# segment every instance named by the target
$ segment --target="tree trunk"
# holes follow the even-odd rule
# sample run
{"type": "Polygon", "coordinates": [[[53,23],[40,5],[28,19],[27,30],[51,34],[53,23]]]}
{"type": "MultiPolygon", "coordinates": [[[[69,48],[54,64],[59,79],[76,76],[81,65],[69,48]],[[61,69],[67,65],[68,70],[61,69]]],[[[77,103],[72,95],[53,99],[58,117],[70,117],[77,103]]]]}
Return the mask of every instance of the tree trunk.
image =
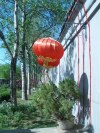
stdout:
{"type": "Polygon", "coordinates": [[[16,91],[16,58],[12,58],[11,61],[11,69],[10,80],[11,94],[11,99],[15,106],[17,106],[17,102],[16,91]]]}
{"type": "Polygon", "coordinates": [[[30,54],[31,53],[27,52],[28,56],[28,77],[27,90],[27,94],[30,95],[31,93],[31,61],[30,54]]]}
{"type": "Polygon", "coordinates": [[[38,79],[37,75],[38,77],[37,72],[37,65],[36,63],[36,68],[35,69],[36,73],[35,78],[36,76],[36,82],[35,87],[37,87],[38,79]]]}
{"type": "Polygon", "coordinates": [[[21,68],[22,82],[22,100],[27,100],[27,85],[26,72],[26,68],[25,55],[25,44],[26,46],[25,39],[25,5],[24,0],[23,1],[22,5],[23,4],[22,18],[22,29],[23,29],[22,33],[23,31],[22,36],[22,55],[21,68]]]}
{"type": "Polygon", "coordinates": [[[36,65],[34,65],[34,77],[33,75],[34,79],[33,77],[34,84],[33,82],[35,90],[36,88],[36,65]]]}
{"type": "Polygon", "coordinates": [[[18,52],[19,40],[18,25],[18,5],[17,0],[15,0],[14,15],[14,29],[15,35],[14,46],[14,50],[13,55],[11,59],[11,77],[10,81],[12,82],[10,82],[11,88],[11,97],[13,102],[15,106],[17,106],[17,102],[16,89],[16,65],[18,52]]]}
{"type": "Polygon", "coordinates": [[[21,68],[22,82],[22,100],[27,100],[27,84],[26,73],[26,69],[25,60],[25,56],[24,56],[21,63],[21,68]]]}

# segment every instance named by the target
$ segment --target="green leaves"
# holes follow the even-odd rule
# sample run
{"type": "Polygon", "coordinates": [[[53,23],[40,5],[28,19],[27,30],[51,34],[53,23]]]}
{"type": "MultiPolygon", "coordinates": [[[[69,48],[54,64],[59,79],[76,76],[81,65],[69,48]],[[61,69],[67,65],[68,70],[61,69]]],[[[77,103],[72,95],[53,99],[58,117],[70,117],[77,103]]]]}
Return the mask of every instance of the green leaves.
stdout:
{"type": "Polygon", "coordinates": [[[33,100],[35,103],[35,105],[39,111],[40,109],[42,113],[43,112],[45,111],[45,114],[51,116],[55,117],[57,119],[68,119],[72,118],[72,110],[74,105],[77,101],[78,99],[79,101],[79,90],[77,86],[75,81],[70,79],[66,79],[64,80],[59,83],[59,87],[58,88],[52,83],[46,83],[41,85],[38,90],[36,90],[35,94],[33,96],[33,100]]]}
{"type": "Polygon", "coordinates": [[[75,101],[79,100],[79,89],[75,81],[71,79],[65,79],[59,83],[59,90],[64,96],[69,98],[69,100],[77,100],[75,101]]]}
{"type": "MultiPolygon", "coordinates": [[[[0,65],[0,78],[10,79],[10,64],[3,64],[5,65],[0,65]]],[[[17,66],[16,70],[17,68],[16,72],[17,70],[16,79],[20,79],[21,75],[20,76],[21,71],[20,73],[20,68],[17,66]]]]}
{"type": "Polygon", "coordinates": [[[0,65],[0,78],[5,78],[9,79],[10,77],[10,67],[7,63],[6,65],[0,65]]]}
{"type": "MultiPolygon", "coordinates": [[[[39,38],[44,37],[50,36],[56,39],[58,38],[61,28],[63,22],[65,18],[64,18],[73,0],[52,0],[30,0],[22,0],[18,1],[18,14],[19,40],[20,45],[22,44],[22,36],[24,31],[25,33],[25,41],[27,44],[28,49],[32,43],[39,38]],[[25,23],[24,21],[25,27],[25,31],[22,30],[22,19],[23,5],[25,5],[25,23]],[[24,1],[24,3],[22,2],[24,1]]],[[[12,53],[13,53],[14,39],[15,34],[14,31],[14,1],[10,0],[5,2],[2,0],[0,2],[0,19],[1,17],[0,24],[0,30],[2,30],[4,34],[6,41],[9,46],[12,53]]],[[[18,60],[20,57],[18,54],[19,57],[18,60]]],[[[18,47],[20,48],[20,46],[18,47]]]]}

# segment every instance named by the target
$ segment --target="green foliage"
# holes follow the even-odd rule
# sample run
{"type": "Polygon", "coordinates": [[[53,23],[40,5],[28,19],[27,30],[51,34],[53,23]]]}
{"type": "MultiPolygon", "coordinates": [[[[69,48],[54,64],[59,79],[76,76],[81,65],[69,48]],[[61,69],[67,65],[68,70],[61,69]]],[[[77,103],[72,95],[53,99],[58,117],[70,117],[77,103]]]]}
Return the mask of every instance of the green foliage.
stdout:
{"type": "Polygon", "coordinates": [[[56,95],[54,95],[54,89],[53,91],[54,87],[53,89],[53,84],[43,84],[42,83],[41,88],[38,89],[33,96],[33,100],[34,104],[38,110],[39,111],[47,116],[52,113],[55,109],[56,108],[54,108],[56,103],[54,103],[54,101],[52,97],[56,95]]]}
{"type": "Polygon", "coordinates": [[[6,65],[0,65],[0,78],[4,78],[9,79],[10,77],[10,65],[8,64],[4,64],[6,65]]]}
{"type": "MultiPolygon", "coordinates": [[[[41,0],[43,1],[37,0],[25,0],[25,2],[19,1],[18,2],[18,25],[19,41],[18,60],[20,60],[20,53],[22,42],[22,36],[24,31],[25,33],[25,41],[27,45],[27,49],[30,50],[29,48],[32,43],[34,43],[35,40],[39,38],[44,37],[50,36],[56,39],[58,38],[59,34],[60,31],[65,18],[65,16],[71,5],[73,0],[53,0],[55,1],[49,0],[41,0]],[[22,23],[22,19],[23,5],[25,5],[25,23],[24,21],[25,26],[25,30],[23,31],[22,23]]],[[[14,33],[14,21],[13,17],[14,13],[14,2],[1,0],[0,3],[1,14],[0,15],[1,20],[0,21],[0,29],[4,34],[6,41],[12,53],[14,52],[14,41],[15,37],[14,33]]],[[[9,77],[9,73],[5,72],[5,74],[0,72],[0,75],[3,75],[3,77],[9,77]],[[6,74],[8,75],[5,75],[6,74]]],[[[5,48],[6,48],[3,42],[2,47],[5,48]]],[[[32,60],[31,58],[31,62],[35,62],[32,60]]],[[[7,54],[7,58],[8,60],[8,56],[7,54]]],[[[31,56],[33,55],[32,53],[31,56]]]]}
{"type": "Polygon", "coordinates": [[[54,126],[55,123],[47,119],[44,120],[42,117],[41,118],[33,105],[33,103],[28,103],[24,102],[24,104],[20,104],[16,107],[12,104],[9,102],[4,102],[6,101],[2,102],[2,104],[0,104],[0,129],[8,129],[23,128],[27,129],[30,128],[39,127],[54,126]]]}
{"type": "Polygon", "coordinates": [[[63,22],[64,22],[65,16],[71,5],[73,0],[61,0],[63,1],[59,0],[51,1],[45,0],[39,1],[35,0],[37,1],[31,0],[33,1],[28,1],[26,4],[27,7],[31,6],[30,7],[29,9],[27,8],[27,15],[28,13],[26,20],[25,25],[26,23],[27,31],[26,33],[29,41],[29,36],[30,38],[31,36],[30,41],[32,37],[33,38],[32,40],[33,42],[38,38],[49,36],[55,37],[56,40],[59,35],[60,30],[63,22]]]}
{"type": "MultiPolygon", "coordinates": [[[[0,78],[10,79],[10,64],[2,64],[4,65],[0,65],[0,78]]],[[[16,69],[16,79],[21,79],[21,71],[19,66],[17,66],[16,69]]]]}
{"type": "Polygon", "coordinates": [[[23,92],[21,90],[17,89],[17,98],[21,98],[22,96],[21,92],[23,92]]]}
{"type": "Polygon", "coordinates": [[[79,91],[77,86],[75,82],[76,81],[74,81],[70,79],[65,79],[64,81],[60,82],[58,89],[53,83],[47,84],[49,83],[43,84],[41,85],[39,89],[35,92],[33,100],[34,100],[34,104],[39,111],[47,116],[51,117],[52,116],[57,119],[71,119],[72,117],[72,112],[73,106],[78,99],[79,101],[79,91]]]}
{"type": "Polygon", "coordinates": [[[10,88],[9,88],[6,86],[2,85],[0,88],[0,102],[4,101],[4,100],[8,101],[10,98],[10,88]]]}
{"type": "Polygon", "coordinates": [[[23,113],[21,111],[17,111],[17,110],[11,103],[7,103],[4,101],[0,106],[0,117],[1,119],[0,124],[0,128],[7,128],[11,126],[16,126],[17,124],[18,126],[19,120],[20,122],[23,117],[23,113]]]}
{"type": "Polygon", "coordinates": [[[71,101],[79,100],[79,90],[77,84],[74,80],[66,78],[67,79],[65,79],[59,83],[59,88],[58,88],[61,94],[63,94],[64,97],[67,97],[68,100],[71,101]]]}

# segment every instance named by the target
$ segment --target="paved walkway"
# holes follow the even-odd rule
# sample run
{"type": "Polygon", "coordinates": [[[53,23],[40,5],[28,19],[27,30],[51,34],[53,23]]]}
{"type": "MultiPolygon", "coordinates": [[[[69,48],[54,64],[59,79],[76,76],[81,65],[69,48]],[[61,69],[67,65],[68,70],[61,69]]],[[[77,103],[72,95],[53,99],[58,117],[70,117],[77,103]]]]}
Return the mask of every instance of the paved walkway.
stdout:
{"type": "MultiPolygon", "coordinates": [[[[0,133],[59,133],[59,131],[57,127],[52,127],[48,128],[42,128],[28,129],[24,129],[10,130],[3,130],[1,131],[0,129],[0,133]]],[[[87,133],[92,133],[92,129],[93,130],[91,126],[88,126],[84,128],[83,127],[82,125],[75,125],[72,130],[71,128],[70,131],[67,132],[70,133],[68,132],[73,133],[84,133],[82,132],[87,133]]]]}
{"type": "Polygon", "coordinates": [[[51,128],[45,128],[35,129],[30,130],[34,132],[32,133],[58,133],[58,129],[55,127],[51,128]]]}
{"type": "Polygon", "coordinates": [[[51,127],[53,128],[41,128],[29,129],[25,129],[11,130],[4,130],[0,131],[0,133],[58,133],[58,131],[56,127],[51,127]]]}

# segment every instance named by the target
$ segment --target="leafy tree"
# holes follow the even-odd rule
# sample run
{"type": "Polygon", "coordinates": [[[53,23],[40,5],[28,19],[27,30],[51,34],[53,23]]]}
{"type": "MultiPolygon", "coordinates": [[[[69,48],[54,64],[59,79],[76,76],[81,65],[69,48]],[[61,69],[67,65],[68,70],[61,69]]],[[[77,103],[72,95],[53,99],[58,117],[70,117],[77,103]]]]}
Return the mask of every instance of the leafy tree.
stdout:
{"type": "MultiPolygon", "coordinates": [[[[2,65],[1,63],[0,68],[0,78],[10,79],[10,64],[4,64],[2,65]]],[[[16,78],[17,80],[21,79],[21,71],[19,66],[17,66],[16,69],[16,78]]]]}
{"type": "Polygon", "coordinates": [[[14,0],[14,4],[12,0],[9,1],[1,1],[0,5],[1,4],[2,5],[1,8],[2,11],[1,14],[0,14],[3,20],[1,22],[1,26],[4,23],[6,26],[6,28],[3,25],[2,27],[3,29],[2,29],[0,29],[0,37],[4,44],[4,45],[6,48],[11,58],[11,74],[10,74],[11,76],[10,81],[12,93],[11,94],[12,101],[14,102],[15,106],[17,105],[16,90],[16,65],[17,61],[18,49],[19,41],[18,26],[18,1],[16,0],[14,0]],[[10,48],[9,43],[6,38],[7,32],[11,33],[13,30],[14,36],[14,38],[13,43],[14,41],[13,49],[13,53],[12,50],[10,48]],[[4,28],[5,28],[5,32],[3,34],[3,30],[4,28]],[[14,26],[12,26],[12,23],[14,23],[14,26]],[[14,19],[11,18],[15,17],[14,18],[14,19]]]}
{"type": "MultiPolygon", "coordinates": [[[[28,63],[27,61],[29,68],[29,75],[31,72],[31,62],[36,63],[31,60],[32,58],[32,54],[30,50],[32,45],[36,39],[43,37],[48,37],[48,36],[52,37],[56,39],[58,38],[62,23],[63,22],[65,18],[64,17],[66,14],[72,2],[73,1],[67,0],[57,0],[53,1],[43,0],[42,1],[38,0],[32,1],[34,0],[27,0],[25,4],[26,8],[25,13],[25,36],[26,48],[28,56],[28,63]]],[[[38,64],[37,66],[38,68],[33,70],[37,71],[39,67],[38,66],[38,64]]],[[[30,82],[31,77],[29,76],[30,77],[29,80],[30,82]]]]}
{"type": "MultiPolygon", "coordinates": [[[[10,1],[4,0],[6,1],[2,0],[0,2],[1,7],[0,8],[1,11],[0,14],[1,21],[0,19],[0,37],[2,40],[2,46],[7,49],[8,52],[11,60],[11,82],[12,94],[12,98],[15,104],[17,103],[16,100],[16,89],[15,85],[16,75],[16,66],[17,58],[20,59],[20,57],[21,57],[22,67],[22,81],[24,85],[23,87],[24,93],[28,93],[26,91],[26,68],[28,65],[29,69],[29,81],[31,80],[32,66],[37,62],[33,61],[33,60],[31,48],[32,44],[39,38],[44,37],[48,37],[48,36],[52,37],[56,39],[59,37],[59,34],[61,27],[62,24],[65,19],[65,17],[64,17],[69,9],[73,1],[74,0],[57,0],[53,1],[49,0],[19,0],[21,1],[15,0],[8,0],[10,1]],[[22,57],[20,56],[18,52],[18,47],[21,52],[22,57]],[[26,56],[26,50],[27,51],[27,55],[29,56],[26,56]],[[26,61],[27,58],[27,63],[26,61]]],[[[39,73],[40,71],[40,66],[39,68],[37,64],[35,70],[34,68],[35,73],[39,73]]],[[[24,99],[27,99],[27,94],[24,94],[24,99]]],[[[31,88],[30,82],[29,84],[29,88],[31,88]]],[[[36,58],[34,55],[33,56],[36,58]]]]}
{"type": "Polygon", "coordinates": [[[8,64],[3,64],[5,65],[0,65],[0,78],[10,79],[10,65],[8,64]]]}

